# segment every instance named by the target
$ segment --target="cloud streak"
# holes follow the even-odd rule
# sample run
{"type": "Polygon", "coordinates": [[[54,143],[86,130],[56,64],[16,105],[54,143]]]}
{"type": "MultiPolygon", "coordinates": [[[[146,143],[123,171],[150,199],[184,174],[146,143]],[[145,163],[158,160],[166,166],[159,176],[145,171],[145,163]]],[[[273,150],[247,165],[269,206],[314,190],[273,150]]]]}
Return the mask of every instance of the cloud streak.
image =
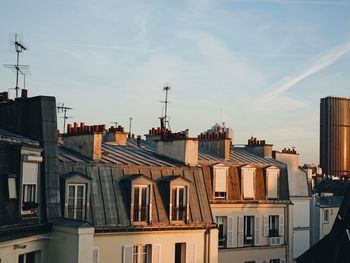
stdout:
{"type": "Polygon", "coordinates": [[[274,85],[271,91],[261,97],[264,98],[275,97],[281,93],[286,91],[293,87],[303,80],[313,75],[336,62],[339,59],[350,52],[350,42],[343,44],[336,47],[324,55],[319,57],[315,63],[301,73],[297,75],[290,77],[285,78],[280,81],[274,85]]]}
{"type": "Polygon", "coordinates": [[[120,50],[131,51],[150,52],[154,52],[155,50],[153,49],[141,47],[124,46],[114,45],[108,46],[110,45],[100,45],[82,44],[76,44],[62,43],[57,44],[60,46],[72,47],[83,48],[102,49],[111,49],[120,50]]]}
{"type": "Polygon", "coordinates": [[[306,1],[300,0],[229,0],[232,2],[252,3],[262,3],[281,4],[297,4],[316,5],[350,5],[350,2],[348,1],[318,1],[304,0],[306,1]]]}

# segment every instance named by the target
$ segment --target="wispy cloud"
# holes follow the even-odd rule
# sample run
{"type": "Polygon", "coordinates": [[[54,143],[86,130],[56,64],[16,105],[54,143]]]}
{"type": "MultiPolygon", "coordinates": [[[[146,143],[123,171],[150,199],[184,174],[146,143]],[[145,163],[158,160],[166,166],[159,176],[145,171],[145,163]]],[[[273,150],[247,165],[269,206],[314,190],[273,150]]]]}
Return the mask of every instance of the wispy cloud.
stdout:
{"type": "Polygon", "coordinates": [[[336,62],[339,59],[350,52],[350,42],[343,44],[336,47],[325,54],[319,57],[312,65],[302,72],[296,75],[289,77],[283,79],[274,85],[271,91],[261,97],[264,99],[268,98],[275,97],[281,93],[288,90],[293,87],[301,81],[313,75],[336,62]]]}
{"type": "Polygon", "coordinates": [[[303,0],[228,0],[232,2],[252,3],[267,3],[286,4],[298,4],[317,5],[350,5],[350,2],[348,1],[321,1],[303,0]]]}
{"type": "Polygon", "coordinates": [[[57,44],[60,46],[72,47],[83,48],[102,49],[112,49],[119,50],[132,51],[149,52],[153,52],[157,50],[153,49],[152,49],[144,47],[123,46],[115,45],[100,45],[82,44],[78,44],[62,43],[57,44]]]}

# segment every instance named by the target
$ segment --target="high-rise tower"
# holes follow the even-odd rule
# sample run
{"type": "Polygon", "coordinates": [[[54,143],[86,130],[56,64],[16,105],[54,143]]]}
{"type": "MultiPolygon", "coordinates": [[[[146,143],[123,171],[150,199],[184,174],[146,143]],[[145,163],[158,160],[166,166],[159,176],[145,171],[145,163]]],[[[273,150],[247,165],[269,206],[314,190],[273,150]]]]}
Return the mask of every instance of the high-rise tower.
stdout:
{"type": "Polygon", "coordinates": [[[326,175],[333,175],[342,177],[345,176],[350,177],[350,99],[342,97],[327,97],[325,98],[321,98],[320,107],[320,164],[323,170],[326,175]]]}

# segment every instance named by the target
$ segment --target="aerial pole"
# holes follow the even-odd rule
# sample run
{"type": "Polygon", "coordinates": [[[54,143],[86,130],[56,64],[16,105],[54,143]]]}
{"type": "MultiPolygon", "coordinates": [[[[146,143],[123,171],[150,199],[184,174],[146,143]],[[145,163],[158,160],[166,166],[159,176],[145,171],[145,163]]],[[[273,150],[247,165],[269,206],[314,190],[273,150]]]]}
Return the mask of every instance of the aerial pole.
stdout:
{"type": "Polygon", "coordinates": [[[58,106],[57,109],[59,113],[62,112],[63,114],[63,133],[65,133],[66,125],[66,121],[68,118],[72,118],[67,116],[67,111],[72,110],[72,108],[64,106],[64,102],[62,105],[63,106],[58,106]]]}
{"type": "Polygon", "coordinates": [[[128,137],[131,138],[131,133],[132,123],[132,119],[134,118],[130,117],[129,120],[129,133],[128,137]]]}
{"type": "Polygon", "coordinates": [[[16,85],[14,89],[16,90],[16,98],[18,98],[19,94],[19,73],[21,73],[24,77],[24,85],[25,83],[25,75],[26,75],[30,74],[28,65],[20,65],[19,62],[19,57],[21,52],[29,50],[18,40],[17,33],[15,35],[14,41],[11,42],[14,44],[16,53],[17,53],[16,58],[16,64],[5,64],[3,65],[16,73],[16,85]]]}
{"type": "Polygon", "coordinates": [[[163,91],[165,91],[165,100],[160,102],[163,103],[164,103],[164,116],[162,116],[163,118],[164,123],[164,127],[165,129],[168,125],[169,130],[170,128],[170,124],[169,122],[167,113],[168,105],[170,102],[168,100],[168,93],[170,90],[170,84],[168,83],[167,82],[163,88],[163,91]]]}

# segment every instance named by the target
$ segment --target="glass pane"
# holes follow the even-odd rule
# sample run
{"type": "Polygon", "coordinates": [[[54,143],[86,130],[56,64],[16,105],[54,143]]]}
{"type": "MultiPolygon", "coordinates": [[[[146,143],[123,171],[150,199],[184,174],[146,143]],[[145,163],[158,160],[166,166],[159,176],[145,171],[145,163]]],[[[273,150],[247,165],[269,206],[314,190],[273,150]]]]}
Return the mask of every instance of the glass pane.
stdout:
{"type": "Polygon", "coordinates": [[[79,198],[83,198],[84,194],[84,186],[77,186],[77,197],[79,198]]]}
{"type": "Polygon", "coordinates": [[[8,178],[8,187],[9,199],[15,199],[17,198],[16,183],[16,178],[10,178],[12,177],[8,178]]]}
{"type": "Polygon", "coordinates": [[[74,198],[75,196],[75,186],[71,185],[69,185],[69,192],[68,196],[71,198],[74,198]]]}
{"type": "Polygon", "coordinates": [[[18,262],[20,263],[24,263],[24,255],[19,255],[18,262]]]}
{"type": "Polygon", "coordinates": [[[146,187],[142,187],[142,206],[146,206],[147,204],[147,194],[146,196],[147,192],[147,188],[146,187]]]}

